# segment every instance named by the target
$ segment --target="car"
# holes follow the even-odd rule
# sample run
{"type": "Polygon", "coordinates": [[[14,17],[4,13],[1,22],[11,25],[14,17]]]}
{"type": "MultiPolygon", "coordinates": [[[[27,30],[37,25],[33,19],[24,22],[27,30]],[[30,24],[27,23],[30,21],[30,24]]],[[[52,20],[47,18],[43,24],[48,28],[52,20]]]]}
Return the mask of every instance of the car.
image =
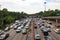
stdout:
{"type": "Polygon", "coordinates": [[[42,23],[40,24],[43,26],[46,24],[42,23]]]}
{"type": "Polygon", "coordinates": [[[15,24],[14,29],[17,29],[17,25],[16,26],[15,24]]]}
{"type": "Polygon", "coordinates": [[[43,26],[42,26],[40,28],[42,32],[45,27],[43,26]]]}
{"type": "Polygon", "coordinates": [[[21,27],[19,27],[16,29],[16,33],[22,32],[21,31],[21,27]]]}
{"type": "Polygon", "coordinates": [[[19,27],[16,29],[21,29],[23,27],[19,27]]]}
{"type": "Polygon", "coordinates": [[[35,40],[41,40],[40,36],[37,32],[37,34],[35,34],[35,40]]]}
{"type": "Polygon", "coordinates": [[[49,24],[47,24],[47,28],[51,28],[51,25],[49,24]]]}
{"type": "Polygon", "coordinates": [[[25,26],[23,25],[19,26],[22,28],[25,26]]]}
{"type": "Polygon", "coordinates": [[[47,26],[47,28],[51,28],[51,26],[47,26]]]}
{"type": "Polygon", "coordinates": [[[27,40],[32,40],[31,36],[30,38],[29,36],[27,40]]]}
{"type": "Polygon", "coordinates": [[[18,19],[17,21],[16,19],[15,24],[18,25],[20,21],[18,19]]]}
{"type": "Polygon", "coordinates": [[[25,30],[24,28],[22,31],[22,34],[26,34],[27,32],[26,28],[25,30]]]}
{"type": "Polygon", "coordinates": [[[47,31],[50,32],[51,32],[51,28],[47,28],[47,31]]]}
{"type": "Polygon", "coordinates": [[[48,36],[48,32],[47,29],[44,28],[42,32],[43,32],[44,36],[48,36]]]}
{"type": "Polygon", "coordinates": [[[4,40],[8,38],[9,37],[9,33],[4,33],[0,35],[0,40],[4,40]]]}
{"type": "Polygon", "coordinates": [[[60,29],[56,29],[55,32],[59,34],[60,34],[60,29]]]}
{"type": "Polygon", "coordinates": [[[14,26],[12,25],[10,26],[11,30],[14,26]]]}
{"type": "Polygon", "coordinates": [[[48,32],[46,27],[45,29],[44,27],[43,32],[48,32]]]}
{"type": "Polygon", "coordinates": [[[25,26],[26,29],[30,28],[28,27],[30,26],[25,26]]]}
{"type": "Polygon", "coordinates": [[[21,24],[18,24],[18,26],[21,26],[21,24]]]}
{"type": "Polygon", "coordinates": [[[34,25],[34,28],[37,29],[37,25],[34,25]]]}
{"type": "Polygon", "coordinates": [[[21,31],[21,29],[16,29],[16,33],[20,33],[21,31]]]}
{"type": "Polygon", "coordinates": [[[51,25],[52,25],[51,21],[50,23],[47,23],[51,25]]]}
{"type": "Polygon", "coordinates": [[[4,33],[4,31],[0,30],[0,35],[4,33]]]}
{"type": "Polygon", "coordinates": [[[57,28],[60,28],[60,25],[56,25],[57,28]]]}
{"type": "Polygon", "coordinates": [[[6,31],[10,30],[10,27],[6,27],[5,30],[6,31]]]}
{"type": "Polygon", "coordinates": [[[45,38],[44,36],[45,40],[53,40],[51,36],[45,36],[45,38]]]}
{"type": "Polygon", "coordinates": [[[43,25],[41,24],[38,26],[41,27],[43,25]]]}

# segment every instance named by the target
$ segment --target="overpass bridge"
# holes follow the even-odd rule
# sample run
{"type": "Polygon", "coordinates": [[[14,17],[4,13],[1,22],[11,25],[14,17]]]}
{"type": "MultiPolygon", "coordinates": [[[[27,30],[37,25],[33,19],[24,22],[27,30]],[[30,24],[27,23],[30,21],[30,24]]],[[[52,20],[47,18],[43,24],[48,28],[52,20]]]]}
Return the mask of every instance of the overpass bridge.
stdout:
{"type": "Polygon", "coordinates": [[[60,16],[50,16],[48,17],[42,17],[42,19],[44,19],[51,20],[49,19],[55,20],[56,24],[58,22],[60,22],[60,16]]]}

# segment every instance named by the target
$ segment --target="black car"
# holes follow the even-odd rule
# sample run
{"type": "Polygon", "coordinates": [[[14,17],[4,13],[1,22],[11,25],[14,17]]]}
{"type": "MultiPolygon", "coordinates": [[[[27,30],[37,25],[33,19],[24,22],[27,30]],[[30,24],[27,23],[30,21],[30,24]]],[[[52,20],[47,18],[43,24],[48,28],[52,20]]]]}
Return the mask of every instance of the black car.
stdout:
{"type": "Polygon", "coordinates": [[[35,29],[37,29],[37,26],[34,26],[35,29]]]}
{"type": "Polygon", "coordinates": [[[51,36],[45,36],[45,38],[44,36],[45,40],[53,40],[51,36]]]}
{"type": "Polygon", "coordinates": [[[47,29],[43,29],[43,32],[44,36],[48,36],[48,32],[47,29]]]}

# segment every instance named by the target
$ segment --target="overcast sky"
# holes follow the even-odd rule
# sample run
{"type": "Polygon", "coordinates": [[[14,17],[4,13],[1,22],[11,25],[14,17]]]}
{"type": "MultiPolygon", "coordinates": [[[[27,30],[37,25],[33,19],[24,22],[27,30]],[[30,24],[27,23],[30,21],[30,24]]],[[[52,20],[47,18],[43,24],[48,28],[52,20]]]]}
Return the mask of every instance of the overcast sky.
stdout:
{"type": "Polygon", "coordinates": [[[56,9],[60,9],[60,0],[0,0],[1,9],[4,8],[6,8],[10,11],[19,11],[19,12],[23,11],[29,14],[36,13],[37,12],[44,11],[44,2],[46,1],[47,2],[46,6],[46,10],[50,9],[54,9],[52,10],[56,9]]]}

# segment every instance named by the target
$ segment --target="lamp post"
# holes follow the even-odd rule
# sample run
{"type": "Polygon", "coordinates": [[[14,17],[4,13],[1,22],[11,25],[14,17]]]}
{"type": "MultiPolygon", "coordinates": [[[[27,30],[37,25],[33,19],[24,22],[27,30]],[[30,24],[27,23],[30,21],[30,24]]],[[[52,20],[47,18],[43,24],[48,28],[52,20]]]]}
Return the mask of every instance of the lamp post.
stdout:
{"type": "Polygon", "coordinates": [[[46,11],[46,2],[44,2],[44,11],[46,11]]]}

